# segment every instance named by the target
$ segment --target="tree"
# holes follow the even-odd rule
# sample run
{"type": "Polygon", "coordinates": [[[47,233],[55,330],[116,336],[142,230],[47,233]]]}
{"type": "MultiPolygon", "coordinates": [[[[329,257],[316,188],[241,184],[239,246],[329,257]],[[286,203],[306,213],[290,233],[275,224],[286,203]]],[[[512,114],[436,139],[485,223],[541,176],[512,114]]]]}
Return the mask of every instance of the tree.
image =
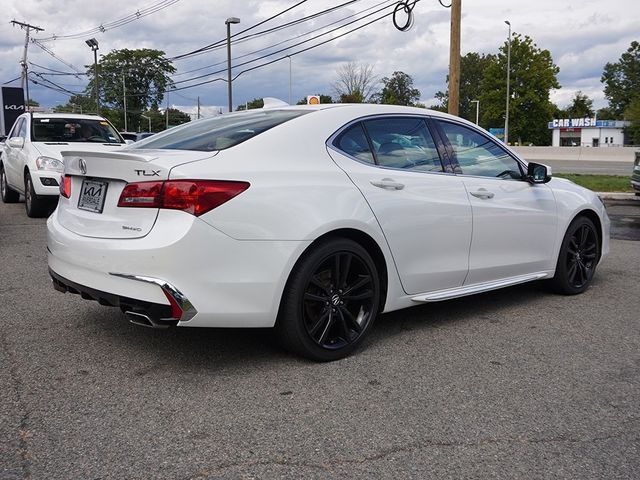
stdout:
{"type": "Polygon", "coordinates": [[[592,117],[594,116],[593,101],[587,95],[582,93],[581,91],[577,91],[571,103],[564,112],[566,116],[562,118],[581,118],[592,117]]]}
{"type": "MultiPolygon", "coordinates": [[[[560,88],[557,78],[559,69],[553,62],[550,51],[539,49],[530,37],[513,33],[511,41],[510,105],[509,112],[509,138],[520,143],[533,143],[537,145],[545,145],[550,143],[551,135],[547,127],[547,120],[552,118],[555,109],[550,100],[550,90],[560,88]]],[[[501,46],[495,62],[491,62],[485,70],[481,84],[482,93],[479,98],[481,106],[482,124],[489,127],[503,127],[505,118],[506,86],[506,73],[508,41],[501,46]]]]}
{"type": "MultiPolygon", "coordinates": [[[[153,107],[142,114],[151,119],[151,131],[156,132],[162,131],[166,129],[167,120],[165,111],[160,111],[157,107],[153,107]]],[[[169,125],[170,127],[179,125],[191,121],[190,115],[177,109],[169,108],[169,125]]],[[[145,118],[141,118],[138,124],[131,124],[130,129],[140,131],[148,131],[149,121],[145,118]]]]}
{"type": "Polygon", "coordinates": [[[613,111],[610,107],[605,107],[598,109],[596,113],[596,117],[599,119],[608,120],[614,120],[618,119],[613,111]]]}
{"type": "Polygon", "coordinates": [[[372,100],[376,103],[413,106],[417,103],[420,97],[420,91],[413,87],[413,80],[411,76],[401,71],[395,71],[391,77],[385,77],[382,79],[383,87],[382,91],[372,96],[372,100]]]}
{"type": "MultiPolygon", "coordinates": [[[[124,107],[123,86],[126,90],[127,114],[128,124],[137,125],[143,112],[153,106],[160,105],[168,88],[173,85],[169,75],[176,71],[170,61],[166,59],[163,51],[147,48],[132,50],[126,49],[114,50],[107,54],[101,56],[98,68],[101,106],[121,111],[119,116],[123,117],[124,107]]],[[[90,80],[85,92],[89,97],[94,92],[95,78],[94,66],[87,66],[87,74],[90,80]]]]}
{"type": "Polygon", "coordinates": [[[250,101],[245,104],[240,104],[236,109],[236,111],[242,111],[248,109],[256,109],[263,108],[264,104],[264,102],[262,98],[254,98],[254,99],[250,101]]]}
{"type": "Polygon", "coordinates": [[[373,66],[366,64],[358,64],[355,62],[349,62],[341,66],[337,71],[338,78],[333,87],[341,103],[361,103],[366,102],[373,93],[378,82],[373,72],[373,66]]]}
{"type": "Polygon", "coordinates": [[[69,98],[66,104],[60,105],[54,107],[53,111],[57,113],[95,113],[95,103],[94,99],[87,95],[74,95],[69,98]]]}
{"type": "Polygon", "coordinates": [[[615,63],[607,63],[604,68],[601,78],[601,82],[605,84],[604,90],[605,96],[608,99],[609,105],[616,117],[620,118],[636,97],[640,96],[640,42],[633,41],[627,51],[621,55],[620,59],[615,63]]]}
{"type": "Polygon", "coordinates": [[[631,122],[631,125],[625,127],[624,132],[628,139],[627,142],[633,145],[640,145],[640,96],[636,96],[629,104],[625,111],[625,119],[631,122]]]}
{"type": "MultiPolygon", "coordinates": [[[[459,99],[460,97],[459,116],[470,121],[475,121],[477,105],[472,101],[480,99],[482,91],[481,86],[484,73],[488,66],[497,61],[495,55],[489,54],[479,54],[475,52],[471,52],[461,57],[459,99]]],[[[435,97],[440,103],[430,108],[445,112],[448,112],[448,90],[444,92],[440,91],[436,92],[435,97]]],[[[449,77],[447,76],[447,85],[449,81],[449,77]]]]}

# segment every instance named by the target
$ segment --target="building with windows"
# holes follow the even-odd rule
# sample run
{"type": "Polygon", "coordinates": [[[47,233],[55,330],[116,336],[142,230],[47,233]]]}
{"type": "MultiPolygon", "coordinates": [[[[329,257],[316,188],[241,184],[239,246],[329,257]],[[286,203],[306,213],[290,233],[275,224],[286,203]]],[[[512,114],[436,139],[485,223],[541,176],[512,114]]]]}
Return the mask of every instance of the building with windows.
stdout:
{"type": "Polygon", "coordinates": [[[575,118],[573,119],[555,119],[548,123],[548,128],[553,130],[552,143],[553,147],[572,146],[607,147],[624,145],[624,136],[623,129],[630,124],[630,122],[613,120],[598,120],[595,118],[575,118]]]}

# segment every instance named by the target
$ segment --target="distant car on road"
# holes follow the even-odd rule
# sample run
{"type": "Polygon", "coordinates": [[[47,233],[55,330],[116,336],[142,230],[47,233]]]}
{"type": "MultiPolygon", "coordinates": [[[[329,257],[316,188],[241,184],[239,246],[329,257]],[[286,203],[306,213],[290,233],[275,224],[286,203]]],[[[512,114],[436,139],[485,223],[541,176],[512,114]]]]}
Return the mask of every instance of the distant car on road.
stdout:
{"type": "Polygon", "coordinates": [[[147,138],[151,136],[155,135],[155,132],[139,132],[136,137],[136,141],[139,141],[147,138]]]}
{"type": "Polygon", "coordinates": [[[121,132],[123,131],[119,132],[120,136],[126,141],[127,140],[134,142],[138,140],[138,133],[134,132],[121,132]]]}
{"type": "Polygon", "coordinates": [[[48,261],[55,288],[120,308],[131,322],[150,327],[274,327],[285,348],[315,360],[335,360],[351,353],[368,334],[378,314],[416,305],[455,298],[546,278],[558,293],[577,294],[587,290],[601,258],[609,252],[609,218],[598,195],[567,180],[553,177],[545,165],[524,162],[510,149],[473,124],[458,117],[424,109],[397,106],[332,104],[326,105],[269,108],[222,115],[176,127],[117,152],[65,152],[65,174],[58,208],[48,220],[48,261]]]}
{"type": "Polygon", "coordinates": [[[632,188],[636,191],[635,194],[640,197],[640,151],[636,151],[635,154],[634,168],[632,172],[631,180],[631,184],[632,188]]]}
{"type": "Polygon", "coordinates": [[[11,130],[5,143],[1,145],[2,151],[0,158],[0,187],[2,202],[7,203],[18,202],[20,194],[25,195],[25,207],[28,217],[37,217],[46,216],[57,202],[59,195],[59,181],[64,168],[61,151],[70,149],[90,151],[119,149],[126,143],[109,121],[102,117],[94,115],[26,113],[18,117],[11,130]]]}

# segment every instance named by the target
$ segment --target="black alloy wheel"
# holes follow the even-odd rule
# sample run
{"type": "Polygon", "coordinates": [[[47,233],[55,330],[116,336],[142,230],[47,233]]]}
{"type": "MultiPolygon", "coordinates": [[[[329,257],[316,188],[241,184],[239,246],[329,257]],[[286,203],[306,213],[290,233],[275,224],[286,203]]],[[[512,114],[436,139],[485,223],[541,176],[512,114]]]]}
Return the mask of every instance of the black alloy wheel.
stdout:
{"type": "Polygon", "coordinates": [[[565,294],[574,294],[581,293],[587,289],[594,275],[600,252],[599,238],[595,226],[592,221],[585,217],[579,217],[571,223],[564,237],[556,269],[556,273],[552,281],[557,292],[565,294]]]}
{"type": "Polygon", "coordinates": [[[598,248],[597,236],[593,228],[587,224],[583,224],[574,232],[569,241],[569,245],[567,251],[566,264],[569,284],[575,288],[582,288],[590,281],[594,273],[597,257],[597,246],[598,248]]]}
{"type": "Polygon", "coordinates": [[[333,239],[324,243],[302,258],[292,274],[285,292],[277,325],[277,330],[285,348],[313,360],[330,361],[345,357],[357,347],[374,322],[380,304],[380,283],[375,265],[367,251],[355,242],[345,239],[333,239]]]}

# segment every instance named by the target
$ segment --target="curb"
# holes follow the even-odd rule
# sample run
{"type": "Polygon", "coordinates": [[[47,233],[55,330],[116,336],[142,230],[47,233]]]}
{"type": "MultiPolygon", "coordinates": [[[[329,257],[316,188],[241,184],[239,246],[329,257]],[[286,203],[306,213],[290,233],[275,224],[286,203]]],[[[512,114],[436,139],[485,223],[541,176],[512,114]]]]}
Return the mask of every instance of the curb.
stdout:
{"type": "Polygon", "coordinates": [[[633,205],[640,206],[640,196],[638,196],[633,193],[611,192],[596,192],[598,196],[607,206],[614,205],[633,205]]]}

